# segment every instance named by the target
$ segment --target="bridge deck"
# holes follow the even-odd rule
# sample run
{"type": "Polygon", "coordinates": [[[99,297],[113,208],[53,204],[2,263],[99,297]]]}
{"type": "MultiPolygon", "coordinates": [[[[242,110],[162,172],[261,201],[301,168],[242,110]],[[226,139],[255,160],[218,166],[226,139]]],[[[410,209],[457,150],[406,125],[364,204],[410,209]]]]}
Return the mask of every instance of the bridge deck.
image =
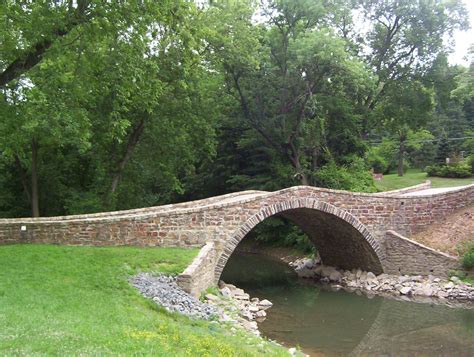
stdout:
{"type": "Polygon", "coordinates": [[[402,195],[402,196],[406,197],[417,196],[427,196],[431,195],[444,193],[448,192],[455,191],[462,189],[467,186],[456,186],[456,187],[436,188],[431,188],[423,190],[413,192],[409,192],[402,195]]]}

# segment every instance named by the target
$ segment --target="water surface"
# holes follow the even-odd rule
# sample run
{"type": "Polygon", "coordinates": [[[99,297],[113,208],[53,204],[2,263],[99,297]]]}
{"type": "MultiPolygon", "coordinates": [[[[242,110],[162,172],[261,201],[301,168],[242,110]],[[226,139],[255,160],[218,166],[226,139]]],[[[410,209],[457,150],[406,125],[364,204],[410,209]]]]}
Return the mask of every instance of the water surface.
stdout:
{"type": "Polygon", "coordinates": [[[285,264],[274,259],[257,255],[234,253],[224,269],[222,280],[242,288],[253,297],[266,298],[273,302],[274,306],[270,309],[266,320],[258,325],[263,335],[289,346],[300,346],[303,351],[313,356],[380,355],[389,356],[474,356],[474,310],[393,300],[376,296],[371,298],[343,291],[332,291],[323,286],[301,279],[297,279],[296,274],[285,264]]]}

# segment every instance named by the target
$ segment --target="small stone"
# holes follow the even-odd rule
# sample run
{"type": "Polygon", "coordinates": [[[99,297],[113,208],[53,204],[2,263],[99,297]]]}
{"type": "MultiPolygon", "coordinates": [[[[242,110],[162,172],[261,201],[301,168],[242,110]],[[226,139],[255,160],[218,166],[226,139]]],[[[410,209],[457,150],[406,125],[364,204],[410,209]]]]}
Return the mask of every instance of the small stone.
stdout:
{"type": "Polygon", "coordinates": [[[411,293],[412,289],[411,287],[403,287],[400,289],[400,293],[403,295],[407,295],[411,293]]]}
{"type": "Polygon", "coordinates": [[[412,282],[411,277],[410,277],[406,275],[398,277],[398,281],[401,285],[402,284],[409,282],[412,282]]]}
{"type": "Polygon", "coordinates": [[[272,306],[274,305],[268,300],[266,299],[260,301],[259,305],[258,305],[261,310],[266,310],[272,306]]]}
{"type": "Polygon", "coordinates": [[[238,300],[244,300],[248,301],[250,298],[249,294],[245,293],[241,294],[235,294],[234,292],[234,298],[238,300]]]}
{"type": "Polygon", "coordinates": [[[460,279],[457,277],[456,276],[452,276],[450,279],[451,282],[458,283],[460,282],[460,279]]]}
{"type": "Polygon", "coordinates": [[[288,351],[289,352],[291,356],[295,356],[297,352],[296,348],[292,347],[293,348],[289,348],[288,351]]]}
{"type": "Polygon", "coordinates": [[[237,295],[241,295],[245,294],[245,291],[243,289],[237,288],[232,289],[231,287],[231,291],[232,290],[234,296],[237,295]]]}
{"type": "Polygon", "coordinates": [[[376,277],[374,273],[370,272],[368,272],[367,275],[367,279],[370,280],[376,279],[376,277]]]}
{"type": "Polygon", "coordinates": [[[241,311],[240,315],[245,319],[249,321],[253,320],[254,319],[254,315],[248,311],[241,311]]]}
{"type": "Polygon", "coordinates": [[[225,286],[220,290],[222,295],[226,298],[232,298],[232,293],[229,287],[227,286],[225,286]]]}
{"type": "Polygon", "coordinates": [[[422,295],[427,296],[429,297],[433,295],[433,289],[429,286],[425,286],[422,290],[422,295]]]}
{"type": "Polygon", "coordinates": [[[249,311],[254,313],[259,311],[260,310],[258,306],[252,305],[249,306],[249,311]]]}
{"type": "Polygon", "coordinates": [[[313,261],[311,260],[309,260],[304,263],[304,267],[307,269],[312,269],[314,266],[315,265],[313,261]]]}
{"type": "Polygon", "coordinates": [[[243,320],[242,323],[242,325],[245,329],[250,330],[257,330],[258,328],[257,323],[254,321],[249,321],[243,320]]]}
{"type": "Polygon", "coordinates": [[[444,284],[443,288],[446,289],[451,289],[455,286],[453,282],[451,281],[449,282],[445,284],[444,284]]]}
{"type": "Polygon", "coordinates": [[[448,297],[449,295],[448,293],[443,291],[439,291],[437,294],[438,297],[442,299],[444,299],[448,297]]]}
{"type": "Polygon", "coordinates": [[[257,311],[255,315],[256,315],[256,317],[260,318],[265,317],[267,316],[266,312],[264,310],[261,310],[257,311]]]}
{"type": "Polygon", "coordinates": [[[342,278],[342,274],[338,271],[332,271],[328,277],[330,281],[332,281],[339,282],[342,278]]]}

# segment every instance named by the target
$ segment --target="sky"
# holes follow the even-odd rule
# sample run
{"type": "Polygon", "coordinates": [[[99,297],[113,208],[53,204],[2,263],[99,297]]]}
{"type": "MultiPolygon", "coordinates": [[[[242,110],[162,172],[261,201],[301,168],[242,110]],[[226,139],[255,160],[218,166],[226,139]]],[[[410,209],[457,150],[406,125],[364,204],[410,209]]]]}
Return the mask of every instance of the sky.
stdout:
{"type": "Polygon", "coordinates": [[[456,31],[454,35],[455,44],[454,48],[454,52],[449,56],[449,60],[450,64],[462,64],[467,66],[470,63],[466,60],[462,58],[466,56],[469,45],[474,42],[474,0],[462,0],[466,6],[468,10],[470,19],[471,28],[467,31],[464,32],[456,31]]]}

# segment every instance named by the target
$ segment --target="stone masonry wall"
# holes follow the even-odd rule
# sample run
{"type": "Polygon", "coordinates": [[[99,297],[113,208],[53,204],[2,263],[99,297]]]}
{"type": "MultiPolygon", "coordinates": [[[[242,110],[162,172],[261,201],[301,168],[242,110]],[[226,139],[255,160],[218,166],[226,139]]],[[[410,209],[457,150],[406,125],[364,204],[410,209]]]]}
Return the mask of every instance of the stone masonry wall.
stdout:
{"type": "Polygon", "coordinates": [[[385,272],[391,274],[426,275],[431,275],[443,277],[447,276],[449,271],[460,269],[460,265],[458,259],[432,249],[409,239],[393,231],[388,231],[384,242],[386,253],[385,272]]]}
{"type": "Polygon", "coordinates": [[[178,275],[178,283],[185,291],[198,298],[201,292],[214,284],[214,270],[217,260],[217,251],[213,242],[207,242],[201,250],[198,255],[182,274],[178,275]]]}
{"type": "Polygon", "coordinates": [[[111,245],[174,246],[202,246],[207,240],[224,239],[263,207],[278,203],[290,202],[300,198],[310,198],[325,202],[348,212],[369,228],[377,239],[383,238],[386,230],[394,230],[406,236],[417,232],[459,209],[474,204],[474,184],[463,189],[430,196],[387,196],[383,194],[365,194],[301,186],[270,193],[252,191],[182,204],[127,211],[87,215],[31,219],[0,219],[0,244],[15,243],[39,243],[106,246],[111,245]]]}

